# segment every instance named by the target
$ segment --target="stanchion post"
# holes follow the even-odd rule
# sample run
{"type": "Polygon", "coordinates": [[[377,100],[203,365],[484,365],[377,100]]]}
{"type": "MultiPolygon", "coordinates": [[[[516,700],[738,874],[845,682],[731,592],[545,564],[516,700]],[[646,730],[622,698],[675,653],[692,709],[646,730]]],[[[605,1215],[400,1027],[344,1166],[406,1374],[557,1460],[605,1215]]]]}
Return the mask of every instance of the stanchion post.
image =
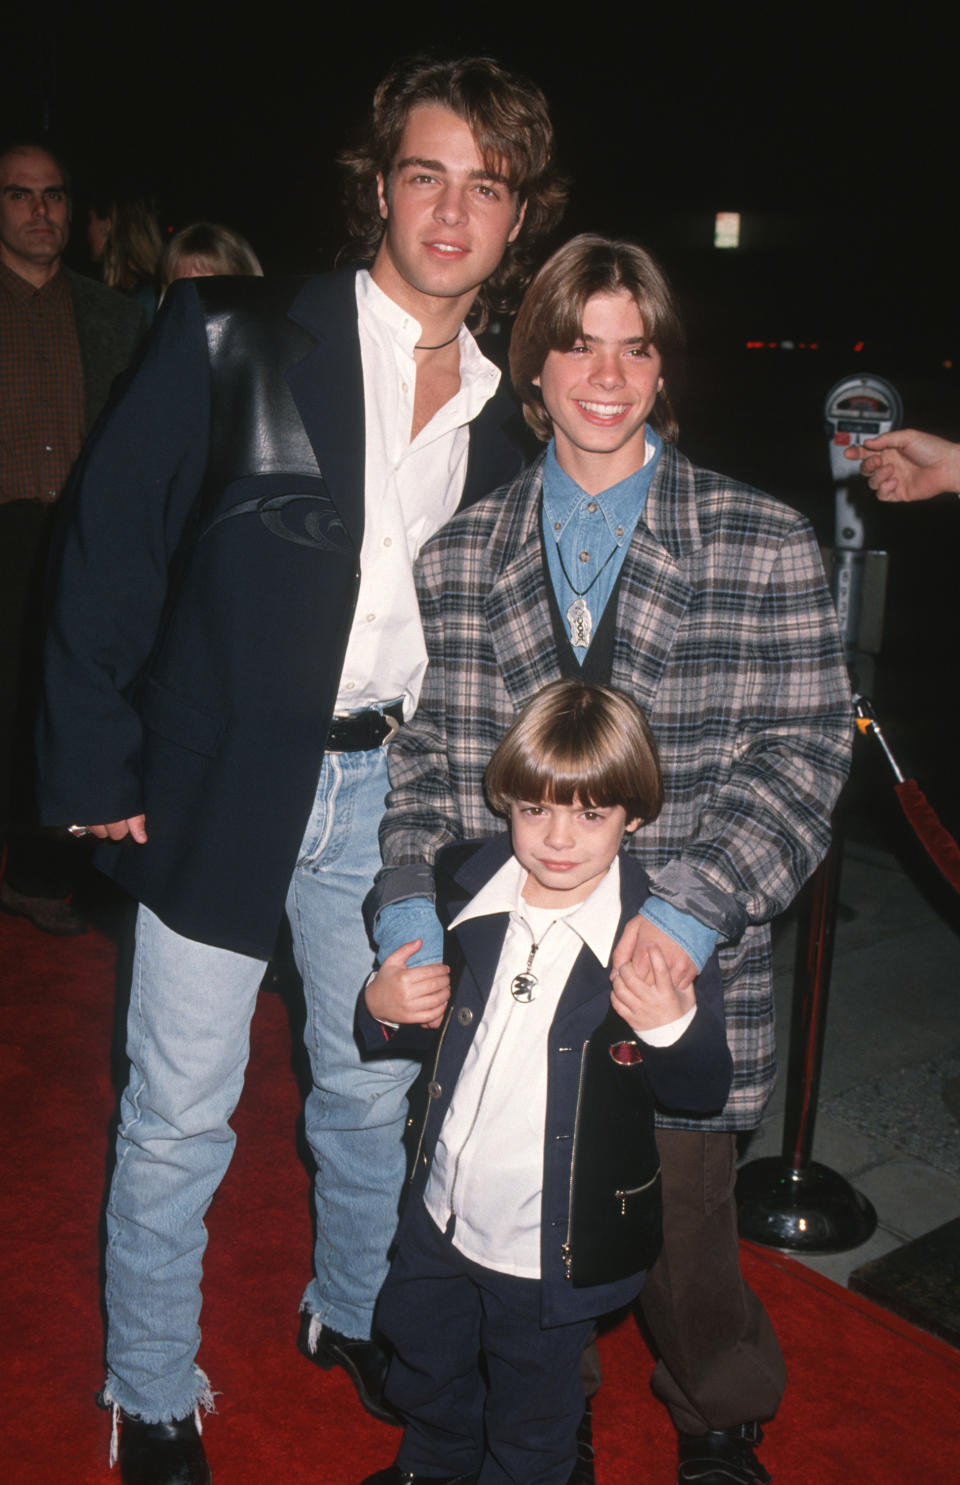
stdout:
{"type": "Polygon", "coordinates": [[[842,842],[837,810],[831,847],[810,882],[798,927],[782,1155],[751,1161],[738,1172],[737,1193],[740,1235],[758,1243],[789,1251],[840,1252],[862,1245],[875,1229],[877,1219],[873,1206],[838,1173],[810,1159],[818,1098],[839,889],[842,842]]]}

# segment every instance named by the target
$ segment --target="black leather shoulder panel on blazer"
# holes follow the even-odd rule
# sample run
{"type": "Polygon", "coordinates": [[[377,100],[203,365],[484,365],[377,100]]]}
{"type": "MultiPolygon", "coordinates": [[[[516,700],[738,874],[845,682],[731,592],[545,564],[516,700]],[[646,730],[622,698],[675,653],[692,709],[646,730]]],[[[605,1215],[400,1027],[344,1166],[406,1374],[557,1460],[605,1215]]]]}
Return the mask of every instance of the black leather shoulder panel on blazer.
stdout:
{"type": "Polygon", "coordinates": [[[320,473],[316,457],[286,380],[286,372],[315,348],[316,339],[287,315],[304,279],[211,278],[195,281],[204,311],[211,369],[210,452],[205,485],[210,492],[220,492],[237,480],[256,475],[295,474],[317,477],[320,473]]]}

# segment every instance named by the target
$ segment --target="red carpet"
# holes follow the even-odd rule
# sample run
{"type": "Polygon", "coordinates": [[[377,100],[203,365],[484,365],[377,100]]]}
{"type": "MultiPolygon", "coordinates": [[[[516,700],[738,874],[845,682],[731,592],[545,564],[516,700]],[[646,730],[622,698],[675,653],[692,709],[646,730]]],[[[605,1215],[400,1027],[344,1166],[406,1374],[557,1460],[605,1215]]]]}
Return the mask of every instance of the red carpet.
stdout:
{"type": "MultiPolygon", "coordinates": [[[[0,1155],[3,1284],[1,1480],[90,1484],[107,1481],[108,1418],[92,1404],[102,1379],[98,1228],[115,1095],[109,1067],[115,993],[114,948],[94,932],[73,942],[45,939],[25,923],[0,915],[0,1102],[5,1137],[0,1155]]],[[[318,1373],[295,1351],[296,1311],[309,1260],[308,1179],[294,1148],[299,1107],[286,1009],[278,994],[261,996],[247,1086],[236,1120],[239,1148],[210,1217],[202,1362],[221,1396],[204,1434],[216,1485],[255,1485],[275,1481],[322,1485],[352,1485],[392,1459],[396,1432],[366,1417],[342,1373],[318,1373]]],[[[905,1481],[952,1482],[957,1478],[956,1439],[960,1402],[960,1354],[786,1258],[745,1247],[744,1270],[773,1315],[787,1358],[791,1381],[780,1415],[769,1428],[762,1454],[778,1485],[902,1485],[905,1481]]],[[[673,1485],[671,1428],[645,1386],[651,1363],[634,1325],[627,1320],[601,1342],[606,1381],[596,1404],[599,1485],[673,1485]]]]}

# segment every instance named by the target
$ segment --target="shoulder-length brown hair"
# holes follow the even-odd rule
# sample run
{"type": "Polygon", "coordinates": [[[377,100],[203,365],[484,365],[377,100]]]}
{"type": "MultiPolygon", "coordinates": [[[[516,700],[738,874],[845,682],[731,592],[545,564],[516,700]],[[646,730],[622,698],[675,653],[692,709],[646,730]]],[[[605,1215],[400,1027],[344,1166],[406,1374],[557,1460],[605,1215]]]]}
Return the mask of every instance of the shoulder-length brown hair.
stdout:
{"type": "Polygon", "coordinates": [[[484,785],[490,807],[498,814],[509,814],[511,801],[590,805],[607,808],[622,804],[629,819],[652,820],[659,814],[664,796],[657,744],[641,709],[624,693],[574,678],[548,684],[527,704],[496,749],[485,772],[484,785]]]}
{"type": "Polygon", "coordinates": [[[378,174],[387,183],[411,109],[421,104],[445,106],[469,125],[483,160],[490,170],[501,175],[527,209],[517,240],[509,244],[500,265],[479,293],[473,309],[483,327],[490,311],[511,311],[530,277],[537,245],[558,223],[566,203],[567,187],[555,164],[553,130],[545,97],[535,83],[512,73],[490,58],[468,58],[446,61],[418,55],[397,64],[377,87],[366,135],[357,147],[343,152],[338,159],[345,172],[350,256],[370,260],[375,256],[386,225],[380,214],[377,187],[378,174]]]}
{"type": "MultiPolygon", "coordinates": [[[[627,292],[634,298],[643,321],[644,333],[659,353],[665,368],[683,346],[683,329],[668,280],[652,255],[635,243],[582,233],[557,250],[537,273],[524,298],[513,330],[510,348],[510,370],[515,389],[522,402],[526,421],[544,443],[552,436],[552,425],[534,378],[539,377],[550,350],[569,350],[580,336],[585,305],[594,295],[627,292]]],[[[666,388],[666,380],[648,420],[666,442],[676,442],[678,428],[666,388]]]]}

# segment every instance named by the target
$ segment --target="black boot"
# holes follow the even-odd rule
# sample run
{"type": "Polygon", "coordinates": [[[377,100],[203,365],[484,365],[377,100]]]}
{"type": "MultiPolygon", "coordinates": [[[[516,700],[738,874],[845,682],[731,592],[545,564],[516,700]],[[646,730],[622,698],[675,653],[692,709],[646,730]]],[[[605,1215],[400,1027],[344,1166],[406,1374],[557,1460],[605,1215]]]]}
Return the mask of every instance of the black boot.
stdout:
{"type": "Polygon", "coordinates": [[[590,1398],[585,1401],[584,1411],[576,1433],[577,1454],[573,1471],[569,1479],[568,1485],[596,1485],[594,1465],[594,1450],[592,1428],[592,1410],[590,1398]]]}
{"type": "Polygon", "coordinates": [[[399,1466],[393,1465],[368,1477],[361,1485],[474,1485],[479,1476],[475,1473],[441,1477],[421,1475],[402,1470],[399,1466]]]}
{"type": "Polygon", "coordinates": [[[196,1420],[192,1413],[184,1419],[149,1423],[121,1412],[118,1458],[123,1485],[210,1485],[211,1475],[196,1420]]]}
{"type": "Polygon", "coordinates": [[[348,1338],[326,1326],[320,1327],[314,1348],[310,1349],[310,1332],[312,1317],[308,1312],[302,1312],[297,1344],[302,1354],[324,1371],[339,1366],[343,1367],[354,1386],[361,1402],[371,1415],[384,1422],[397,1424],[401,1421],[384,1397],[384,1388],[390,1358],[376,1340],[348,1338]]]}
{"type": "Polygon", "coordinates": [[[752,1422],[700,1435],[679,1433],[679,1470],[676,1485],[727,1485],[768,1485],[772,1478],[756,1458],[754,1448],[762,1441],[763,1433],[758,1423],[752,1422]]]}

